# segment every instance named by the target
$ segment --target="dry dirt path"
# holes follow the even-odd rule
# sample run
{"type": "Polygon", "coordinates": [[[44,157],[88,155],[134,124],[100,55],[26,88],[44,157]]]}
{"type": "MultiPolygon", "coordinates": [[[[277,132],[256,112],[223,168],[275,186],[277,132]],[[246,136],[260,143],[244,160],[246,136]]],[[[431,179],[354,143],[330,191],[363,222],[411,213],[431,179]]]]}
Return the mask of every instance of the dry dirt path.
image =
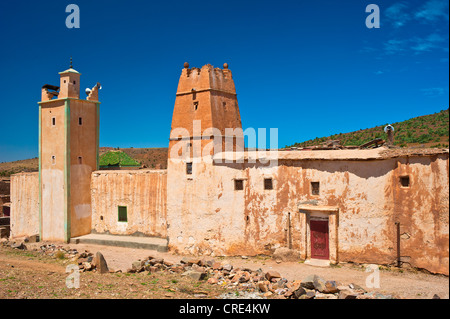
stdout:
{"type": "MultiPolygon", "coordinates": [[[[366,287],[366,278],[371,273],[366,273],[364,268],[358,268],[348,265],[344,265],[339,267],[318,267],[296,262],[284,262],[278,263],[269,258],[253,257],[245,259],[238,257],[219,257],[215,259],[223,263],[229,263],[236,267],[247,267],[251,269],[256,269],[260,268],[265,271],[272,270],[278,271],[282,276],[289,280],[300,280],[311,274],[315,274],[320,276],[327,280],[334,280],[346,284],[354,283],[364,288],[368,291],[375,291],[384,294],[392,294],[400,296],[404,298],[424,299],[430,299],[435,293],[442,298],[449,299],[449,279],[447,276],[424,274],[426,273],[414,273],[406,270],[402,273],[395,270],[380,270],[380,289],[370,289],[366,287]]],[[[94,252],[101,251],[107,261],[109,267],[115,270],[120,270],[125,271],[130,268],[133,261],[140,259],[144,259],[149,256],[160,257],[172,262],[179,262],[183,256],[149,250],[81,244],[67,245],[80,251],[87,250],[94,252]]]]}

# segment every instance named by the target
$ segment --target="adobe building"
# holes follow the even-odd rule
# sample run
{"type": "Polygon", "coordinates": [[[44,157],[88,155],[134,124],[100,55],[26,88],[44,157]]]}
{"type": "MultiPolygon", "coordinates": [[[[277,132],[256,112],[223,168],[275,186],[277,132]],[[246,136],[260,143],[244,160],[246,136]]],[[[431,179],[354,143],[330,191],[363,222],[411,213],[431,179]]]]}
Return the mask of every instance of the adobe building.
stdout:
{"type": "Polygon", "coordinates": [[[62,72],[60,88],[44,87],[40,110],[40,172],[16,174],[11,178],[11,238],[39,234],[43,240],[78,241],[93,235],[99,236],[114,235],[121,238],[155,238],[163,240],[168,250],[175,253],[210,256],[271,254],[278,248],[286,247],[296,252],[299,260],[311,261],[322,260],[328,263],[352,262],[411,266],[449,275],[449,149],[395,149],[383,147],[371,149],[278,151],[275,161],[268,161],[269,154],[244,150],[241,121],[234,82],[227,64],[221,69],[206,65],[201,68],[191,68],[186,63],[179,79],[169,141],[168,170],[98,170],[98,89],[85,100],[79,98],[79,73],[72,69],[62,72]]]}

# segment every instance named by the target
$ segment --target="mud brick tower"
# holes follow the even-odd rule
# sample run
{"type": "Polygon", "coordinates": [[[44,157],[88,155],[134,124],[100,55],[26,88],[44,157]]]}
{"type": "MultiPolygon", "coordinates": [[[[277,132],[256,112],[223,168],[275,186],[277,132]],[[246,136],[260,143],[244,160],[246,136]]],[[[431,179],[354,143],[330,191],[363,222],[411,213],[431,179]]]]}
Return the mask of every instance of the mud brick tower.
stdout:
{"type": "Polygon", "coordinates": [[[91,197],[90,190],[91,172],[98,169],[99,125],[99,109],[98,92],[100,85],[98,84],[91,90],[86,100],[80,99],[80,73],[73,69],[71,61],[70,68],[60,73],[60,86],[44,85],[42,89],[42,98],[39,104],[39,228],[41,240],[62,240],[67,242],[70,238],[90,233],[91,229],[91,197]]]}
{"type": "Polygon", "coordinates": [[[169,146],[169,157],[178,156],[182,151],[182,147],[185,147],[184,151],[192,157],[198,157],[203,149],[203,155],[213,153],[212,143],[215,143],[216,151],[231,151],[243,148],[242,137],[234,129],[242,129],[236,91],[231,72],[225,62],[223,70],[208,64],[201,68],[189,68],[189,64],[185,63],[179,81],[172,120],[171,135],[169,146]],[[184,132],[183,136],[177,134],[180,129],[184,132]],[[172,147],[176,147],[175,152],[171,153],[172,147]]]}

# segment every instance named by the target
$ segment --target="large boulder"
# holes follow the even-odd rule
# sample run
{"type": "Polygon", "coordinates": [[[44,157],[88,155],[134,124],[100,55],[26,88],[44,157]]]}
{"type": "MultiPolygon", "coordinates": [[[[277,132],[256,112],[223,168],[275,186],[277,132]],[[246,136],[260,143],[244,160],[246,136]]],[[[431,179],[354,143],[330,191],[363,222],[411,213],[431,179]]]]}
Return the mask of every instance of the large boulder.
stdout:
{"type": "Polygon", "coordinates": [[[98,272],[102,274],[107,273],[109,273],[109,269],[106,261],[102,253],[101,252],[97,252],[93,261],[98,272]]]}

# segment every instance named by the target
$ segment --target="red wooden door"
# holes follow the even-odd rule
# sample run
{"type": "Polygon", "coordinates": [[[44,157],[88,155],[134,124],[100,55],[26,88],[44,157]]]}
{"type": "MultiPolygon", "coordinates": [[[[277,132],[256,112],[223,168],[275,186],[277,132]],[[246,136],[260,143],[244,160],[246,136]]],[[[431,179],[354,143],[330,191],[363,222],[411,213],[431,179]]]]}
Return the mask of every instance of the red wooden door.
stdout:
{"type": "Polygon", "coordinates": [[[316,220],[310,220],[311,246],[311,257],[319,259],[329,259],[329,244],[328,225],[328,221],[316,220]]]}

